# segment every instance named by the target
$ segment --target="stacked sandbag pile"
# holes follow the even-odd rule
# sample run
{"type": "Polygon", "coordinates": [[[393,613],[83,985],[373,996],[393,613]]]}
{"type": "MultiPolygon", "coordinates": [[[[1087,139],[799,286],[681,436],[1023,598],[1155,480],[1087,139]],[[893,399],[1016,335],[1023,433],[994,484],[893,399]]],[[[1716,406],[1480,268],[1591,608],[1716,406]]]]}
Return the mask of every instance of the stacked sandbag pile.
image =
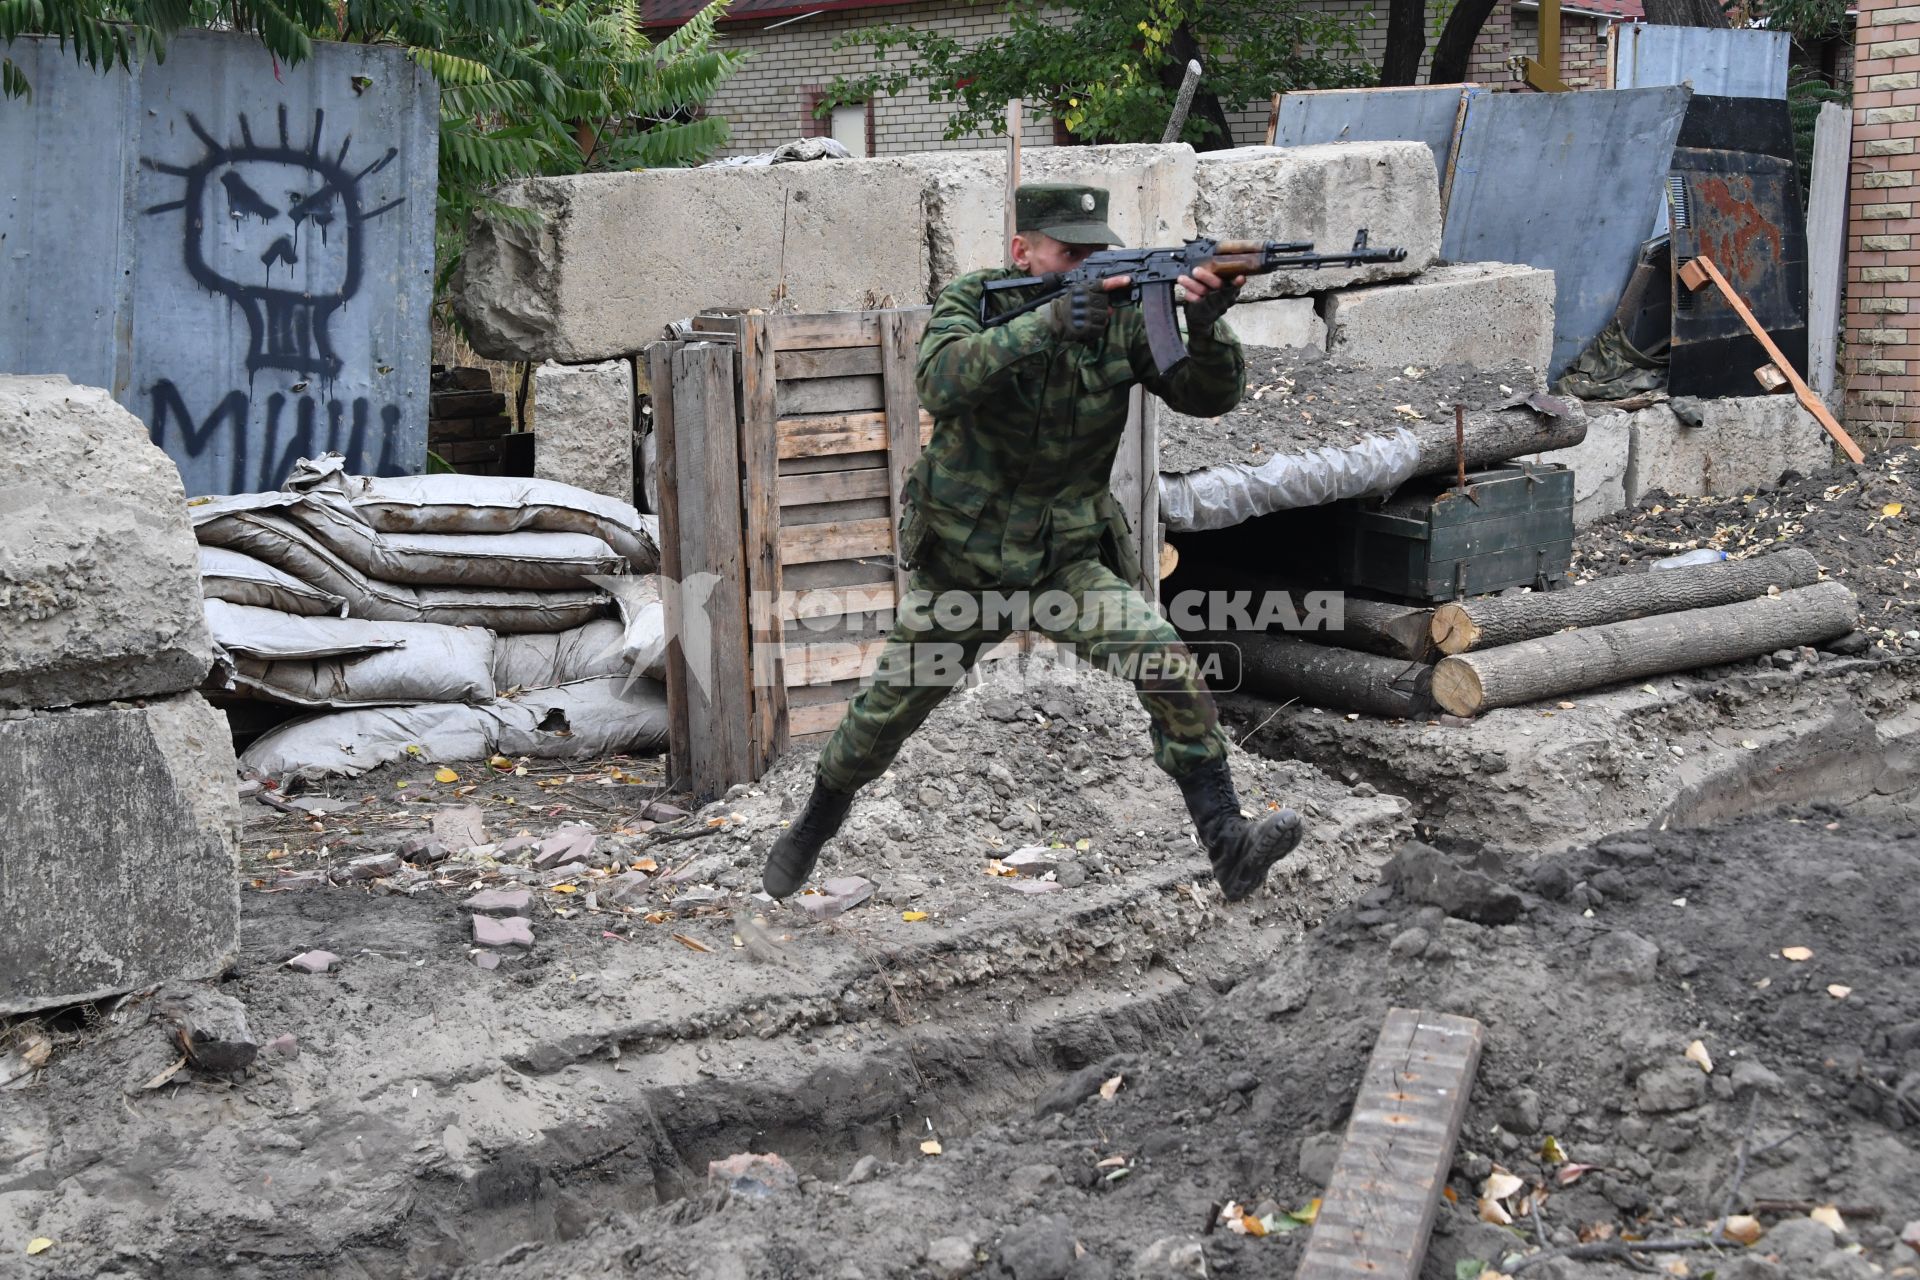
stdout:
{"type": "Polygon", "coordinates": [[[249,746],[240,763],[270,776],[352,774],[417,753],[443,759],[508,756],[567,757],[658,748],[665,737],[664,626],[654,520],[615,500],[554,481],[447,474],[390,478],[348,476],[338,455],[300,463],[281,491],[198,500],[189,507],[199,549],[205,612],[218,657],[208,690],[219,700],[257,700],[321,712],[274,728],[249,746]]]}

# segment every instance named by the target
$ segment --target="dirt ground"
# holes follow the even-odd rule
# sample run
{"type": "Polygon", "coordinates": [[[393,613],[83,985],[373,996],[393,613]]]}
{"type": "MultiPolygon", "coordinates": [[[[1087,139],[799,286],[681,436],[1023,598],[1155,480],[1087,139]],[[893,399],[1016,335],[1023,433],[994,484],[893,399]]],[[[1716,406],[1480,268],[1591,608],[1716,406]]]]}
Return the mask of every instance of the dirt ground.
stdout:
{"type": "Polygon", "coordinates": [[[1160,470],[1181,473],[1233,462],[1257,465],[1277,455],[1305,452],[1315,448],[1349,446],[1370,435],[1391,435],[1395,429],[1424,421],[1450,421],[1456,402],[1473,412],[1515,405],[1541,386],[1537,373],[1522,365],[1490,371],[1462,365],[1410,366],[1398,372],[1354,366],[1310,348],[1247,347],[1247,394],[1233,411],[1217,419],[1195,419],[1163,410],[1158,417],[1160,470]]]}
{"type": "MultiPolygon", "coordinates": [[[[1910,1274],[1918,1258],[1896,1236],[1920,1211],[1920,996],[1909,900],[1918,864],[1905,664],[1861,663],[1615,693],[1551,720],[1490,722],[1423,752],[1382,749],[1383,726],[1324,716],[1319,739],[1288,728],[1304,710],[1235,703],[1233,735],[1279,758],[1236,754],[1243,801],[1300,806],[1314,834],[1256,900],[1227,908],[1208,884],[1175,791],[1145,759],[1144,718],[1123,686],[1029,662],[950,698],[829,848],[820,877],[871,880],[867,901],[780,907],[753,898],[761,852],[808,784],[806,755],[690,817],[662,811],[658,761],[614,760],[547,774],[510,762],[422,762],[292,798],[317,816],[248,804],[242,960],[212,991],[237,997],[261,1043],[292,1035],[235,1079],[180,1068],[145,998],[11,1028],[48,1041],[52,1060],[4,1090],[0,1121],[0,1275],[225,1276],[1101,1277],[1291,1274],[1308,1232],[1291,1226],[1318,1193],[1382,1015],[1395,1004],[1479,1018],[1487,1043],[1425,1277],[1454,1280],[1484,1262],[1520,1275],[1613,1279],[1631,1273],[1615,1260],[1504,1258],[1640,1237],[1697,1239],[1728,1203],[1839,1204],[1844,1236],[1792,1208],[1767,1209],[1756,1247],[1653,1256],[1723,1280],[1910,1274]],[[1564,840],[1505,817],[1569,791],[1568,751],[1605,738],[1705,822],[1796,795],[1786,775],[1865,777],[1861,798],[1685,829],[1592,800],[1553,819],[1564,840]],[[528,888],[534,946],[481,968],[462,901],[478,888],[528,888]],[[1521,1180],[1511,1229],[1480,1221],[1474,1205],[1495,1167],[1521,1180]],[[776,1152],[791,1172],[718,1185],[707,1162],[743,1152],[776,1152]],[[1275,1224],[1263,1239],[1208,1224],[1228,1200],[1275,1224]],[[358,880],[354,860],[400,852],[441,861],[358,880]],[[1459,767],[1455,750],[1486,754],[1497,733],[1514,759],[1504,771],[1459,767]],[[303,973],[283,962],[313,947],[341,957],[330,973],[303,973]],[[556,831],[568,865],[531,866],[556,831]],[[1715,1064],[1711,1075],[1684,1054],[1697,1039],[1715,1064]]],[[[1583,795],[1628,789],[1596,773],[1583,795]]]]}

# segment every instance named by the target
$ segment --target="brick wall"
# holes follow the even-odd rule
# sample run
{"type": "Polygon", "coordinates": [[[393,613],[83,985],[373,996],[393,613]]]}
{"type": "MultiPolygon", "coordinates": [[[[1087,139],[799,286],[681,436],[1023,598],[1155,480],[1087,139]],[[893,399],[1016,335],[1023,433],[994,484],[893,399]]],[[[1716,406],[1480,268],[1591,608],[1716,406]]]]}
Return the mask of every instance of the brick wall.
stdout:
{"type": "Polygon", "coordinates": [[[1850,189],[1846,332],[1846,424],[1862,443],[1892,435],[1920,439],[1920,311],[1909,309],[1920,288],[1912,273],[1920,254],[1916,249],[1915,174],[1920,168],[1915,142],[1920,139],[1920,7],[1865,0],[1860,5],[1855,62],[1853,152],[1850,189]]]}

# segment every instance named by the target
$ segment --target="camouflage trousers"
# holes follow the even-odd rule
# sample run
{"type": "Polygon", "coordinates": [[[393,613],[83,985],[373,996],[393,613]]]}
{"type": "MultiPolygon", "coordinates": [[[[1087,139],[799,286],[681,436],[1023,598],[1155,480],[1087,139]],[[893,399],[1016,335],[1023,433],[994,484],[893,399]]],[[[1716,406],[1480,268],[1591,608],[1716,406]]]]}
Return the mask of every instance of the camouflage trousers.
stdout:
{"type": "MultiPolygon", "coordinates": [[[[1154,758],[1159,767],[1178,780],[1208,762],[1226,759],[1227,745],[1212,699],[1176,631],[1138,593],[1098,561],[1090,559],[1067,564],[1023,595],[1033,603],[1027,626],[1075,648],[1082,661],[1130,677],[1150,718],[1154,758]]],[[[816,776],[823,785],[845,794],[883,774],[908,738],[973,666],[979,654],[1012,633],[993,593],[949,588],[923,571],[915,572],[871,682],[859,692],[820,755],[816,776]]]]}

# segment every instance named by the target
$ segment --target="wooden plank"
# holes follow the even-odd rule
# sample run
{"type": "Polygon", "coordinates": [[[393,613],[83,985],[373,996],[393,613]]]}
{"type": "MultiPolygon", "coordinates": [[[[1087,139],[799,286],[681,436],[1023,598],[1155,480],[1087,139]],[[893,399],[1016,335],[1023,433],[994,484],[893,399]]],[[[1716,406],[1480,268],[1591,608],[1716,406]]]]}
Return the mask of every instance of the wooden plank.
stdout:
{"type": "Polygon", "coordinates": [[[884,469],[886,460],[884,448],[864,451],[810,456],[783,457],[780,462],[780,474],[784,477],[870,469],[884,469]]]}
{"type": "Polygon", "coordinates": [[[1264,137],[1264,145],[1273,147],[1278,125],[1282,97],[1281,93],[1276,92],[1272,96],[1269,118],[1264,137]]]}
{"type": "Polygon", "coordinates": [[[882,410],[884,406],[882,382],[877,374],[847,377],[823,377],[782,381],[778,384],[777,397],[778,415],[784,417],[882,410]]]}
{"type": "Polygon", "coordinates": [[[795,736],[831,733],[843,719],[849,706],[849,700],[842,699],[831,702],[794,707],[789,712],[791,731],[795,736]]]}
{"type": "Polygon", "coordinates": [[[1329,1280],[1363,1274],[1377,1280],[1416,1280],[1426,1255],[1427,1243],[1465,1114],[1482,1042],[1482,1027],[1472,1019],[1393,1007],[1388,1013],[1361,1082],[1360,1091],[1295,1280],[1329,1280]]]}
{"type": "Polygon", "coordinates": [[[1452,195],[1454,174],[1459,154],[1469,104],[1476,90],[1476,86],[1462,86],[1451,134],[1449,138],[1444,163],[1444,172],[1441,193],[1441,219],[1444,226],[1447,207],[1452,195]]]}
{"type": "Polygon", "coordinates": [[[819,314],[769,316],[769,333],[776,351],[802,350],[873,345],[878,343],[878,322],[873,312],[831,312],[819,314]]]}
{"type": "MultiPolygon", "coordinates": [[[[921,453],[922,438],[917,428],[922,416],[914,379],[917,349],[929,312],[918,309],[911,311],[890,311],[882,315],[880,349],[882,354],[888,458],[887,498],[890,504],[890,527],[896,535],[901,523],[903,495],[907,474],[921,453]]],[[[897,547],[893,547],[895,584],[905,594],[907,574],[897,547]]]]}
{"type": "Polygon", "coordinates": [[[672,357],[674,436],[683,444],[699,444],[674,450],[682,581],[712,582],[703,607],[680,618],[687,673],[686,685],[690,727],[690,790],[703,801],[753,777],[751,729],[752,700],[739,444],[734,383],[735,348],[730,344],[698,342],[683,345],[672,357]]]}
{"type": "Polygon", "coordinates": [[[856,470],[820,473],[800,476],[781,476],[778,486],[779,503],[783,508],[870,498],[887,498],[890,486],[890,473],[887,467],[870,467],[856,470]]]}
{"type": "MultiPolygon", "coordinates": [[[[646,347],[649,379],[655,390],[652,398],[655,465],[658,476],[660,573],[665,580],[678,583],[682,577],[678,491],[675,471],[677,456],[673,386],[673,354],[680,344],[661,340],[646,347]]],[[[690,785],[690,721],[678,591],[663,591],[663,614],[668,642],[665,678],[669,710],[669,783],[674,790],[690,785]]]]}
{"type": "MultiPolygon", "coordinates": [[[[880,450],[887,449],[887,426],[884,412],[875,411],[786,418],[780,420],[778,426],[778,449],[780,459],[880,450]]],[[[932,437],[932,417],[923,411],[920,416],[922,444],[932,437]]]]}
{"type": "Polygon", "coordinates": [[[779,379],[788,380],[869,375],[879,375],[881,371],[881,352],[877,346],[784,351],[776,355],[776,372],[779,379]]]}
{"type": "Polygon", "coordinates": [[[882,496],[849,500],[785,506],[781,507],[781,523],[783,528],[794,528],[815,524],[853,521],[888,517],[890,513],[888,499],[882,496]]]}
{"type": "Polygon", "coordinates": [[[884,555],[891,551],[893,539],[891,521],[883,518],[783,528],[780,533],[780,561],[786,565],[884,555]]]}
{"type": "Polygon", "coordinates": [[[872,639],[849,643],[787,644],[785,655],[786,672],[789,685],[811,684],[857,678],[870,672],[887,642],[883,636],[872,639]]]}
{"type": "Polygon", "coordinates": [[[1013,266],[1011,241],[1016,232],[1016,192],[1021,180],[1021,154],[1024,108],[1022,98],[1008,99],[1006,107],[1005,131],[1010,141],[1005,181],[1002,248],[1006,255],[1004,266],[1013,266]]]}
{"type": "Polygon", "coordinates": [[[1846,265],[1848,198],[1852,110],[1837,103],[1822,104],[1815,125],[1810,192],[1806,217],[1808,252],[1808,382],[1824,401],[1832,401],[1837,381],[1837,344],[1842,321],[1841,307],[1846,265]]]}
{"type": "Polygon", "coordinates": [[[882,557],[865,560],[842,560],[783,565],[783,583],[787,591],[810,590],[826,587],[845,587],[891,585],[893,581],[890,562],[882,557]]]}
{"type": "Polygon", "coordinates": [[[838,587],[823,587],[802,591],[790,590],[782,593],[780,600],[780,614],[784,619],[815,619],[893,610],[900,597],[893,582],[879,584],[838,587]]]}
{"type": "Polygon", "coordinates": [[[693,318],[692,329],[701,336],[701,340],[711,341],[726,340],[738,341],[741,331],[741,315],[734,313],[700,313],[693,318]]]}
{"type": "Polygon", "coordinates": [[[740,318],[740,448],[743,476],[745,558],[750,596],[753,712],[750,724],[755,778],[786,750],[785,676],[779,671],[784,617],[772,606],[782,593],[778,537],[784,516],[777,503],[779,481],[775,423],[777,387],[776,354],[769,340],[766,313],[754,311],[740,318]]]}
{"type": "Polygon", "coordinates": [[[1680,269],[1681,280],[1690,289],[1697,290],[1711,281],[1755,337],[1772,362],[1789,380],[1796,396],[1855,464],[1864,462],[1864,456],[1858,446],[1834,418],[1824,403],[1799,375],[1709,257],[1703,255],[1693,259],[1680,269]]]}

